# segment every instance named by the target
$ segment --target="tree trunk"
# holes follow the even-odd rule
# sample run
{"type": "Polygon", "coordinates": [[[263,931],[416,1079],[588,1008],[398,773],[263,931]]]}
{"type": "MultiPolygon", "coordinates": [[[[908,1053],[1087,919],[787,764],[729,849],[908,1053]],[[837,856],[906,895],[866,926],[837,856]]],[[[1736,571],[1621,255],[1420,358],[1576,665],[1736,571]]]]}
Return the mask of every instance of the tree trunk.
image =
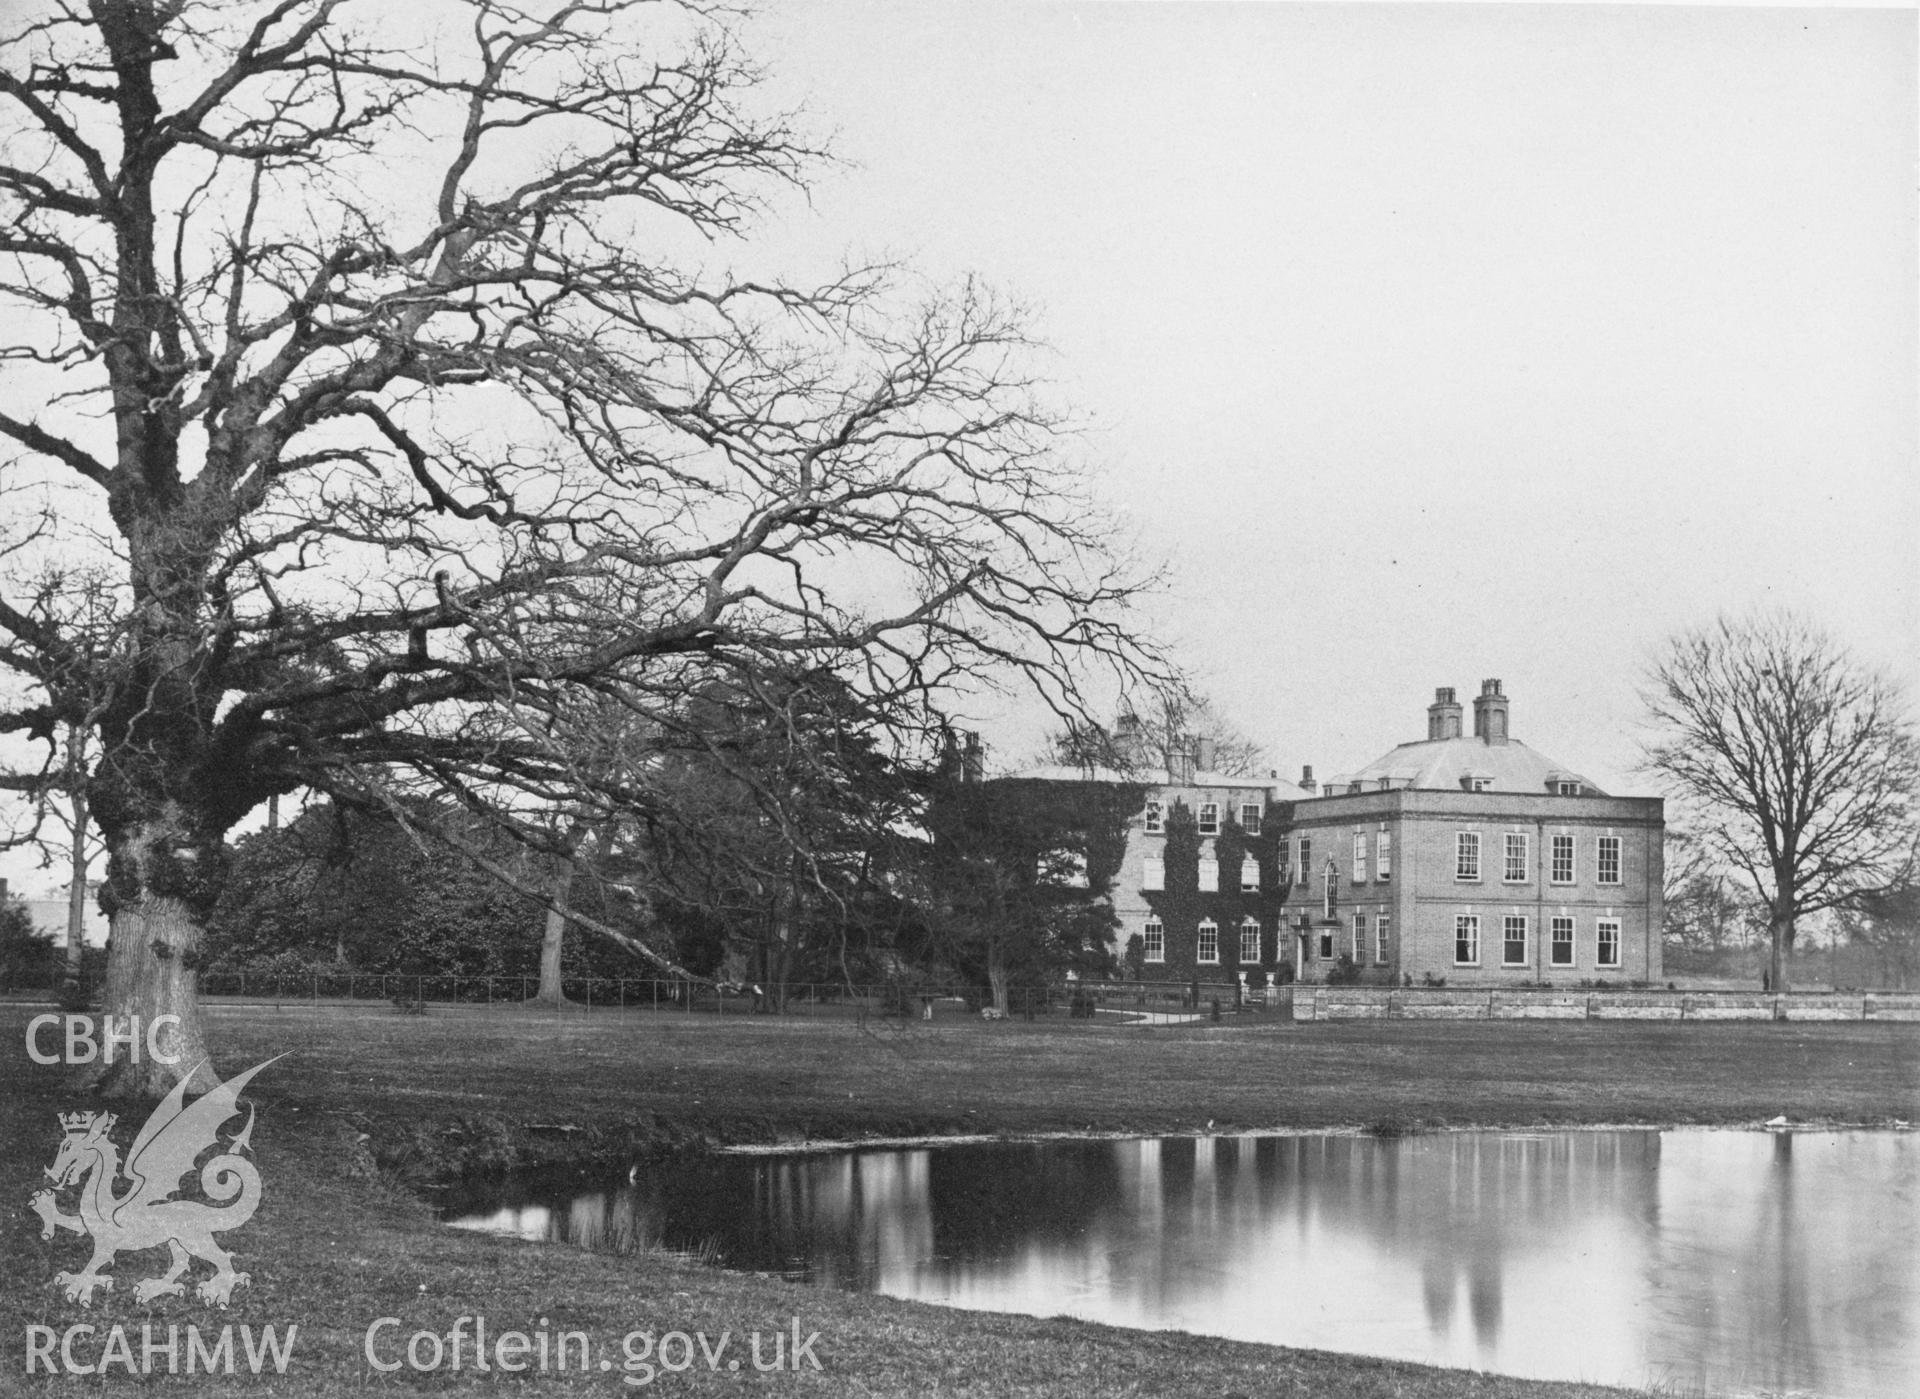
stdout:
{"type": "Polygon", "coordinates": [[[163,1097],[179,1078],[188,1077],[191,1089],[207,1092],[220,1081],[211,1066],[197,986],[202,924],[182,899],[149,891],[136,901],[116,907],[110,918],[109,958],[104,1002],[107,1013],[126,1025],[126,1017],[137,1017],[138,1059],[126,1046],[118,1047],[111,1065],[95,1060],[87,1079],[91,1085],[110,1095],[149,1098],[163,1097]],[[149,1057],[147,1037],[155,1016],[179,1016],[178,1025],[160,1036],[160,1048],[176,1058],[171,1065],[149,1057]]]}
{"type": "Polygon", "coordinates": [[[1003,1015],[1008,1014],[1008,980],[1003,940],[998,937],[989,939],[987,951],[987,971],[993,1007],[1003,1015]]]}
{"type": "Polygon", "coordinates": [[[83,977],[88,862],[86,856],[86,833],[88,822],[84,795],[76,792],[72,799],[73,817],[67,928],[67,953],[64,974],[67,1004],[77,1004],[83,977]]]}
{"type": "Polygon", "coordinates": [[[1790,910],[1784,911],[1776,907],[1770,916],[1770,951],[1769,982],[1771,990],[1777,994],[1789,991],[1788,976],[1789,961],[1795,936],[1795,918],[1790,910]]]}
{"type": "Polygon", "coordinates": [[[791,971],[793,947],[798,920],[799,898],[797,890],[789,883],[786,895],[775,910],[770,944],[762,950],[761,964],[762,976],[760,1007],[765,1013],[780,1014],[784,1011],[787,982],[791,971]]]}
{"type": "Polygon", "coordinates": [[[546,913],[541,955],[539,989],[533,999],[533,1003],[555,1007],[572,1004],[565,996],[562,977],[562,957],[567,920],[564,915],[575,874],[575,866],[570,858],[561,862],[555,873],[550,891],[551,903],[546,913]]]}

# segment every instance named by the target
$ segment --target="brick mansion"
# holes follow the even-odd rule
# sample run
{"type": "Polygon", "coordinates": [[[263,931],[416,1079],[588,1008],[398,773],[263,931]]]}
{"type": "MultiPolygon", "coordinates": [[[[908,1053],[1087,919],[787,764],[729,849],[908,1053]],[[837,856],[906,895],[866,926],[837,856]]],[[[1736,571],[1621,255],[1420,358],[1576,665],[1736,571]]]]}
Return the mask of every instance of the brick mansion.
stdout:
{"type": "Polygon", "coordinates": [[[997,782],[1129,783],[1145,793],[1126,830],[1124,852],[1106,894],[1118,924],[1115,947],[1144,979],[1238,981],[1253,990],[1285,980],[1491,987],[1588,981],[1657,982],[1661,968],[1663,801],[1610,795],[1583,775],[1512,737],[1509,699],[1498,679],[1483,682],[1468,735],[1454,689],[1441,688],[1427,711],[1426,738],[1399,744],[1357,772],[1316,784],[1310,767],[1298,783],[1215,773],[1211,743],[1194,744],[1169,767],[1116,773],[1068,767],[1038,768],[997,782]]]}

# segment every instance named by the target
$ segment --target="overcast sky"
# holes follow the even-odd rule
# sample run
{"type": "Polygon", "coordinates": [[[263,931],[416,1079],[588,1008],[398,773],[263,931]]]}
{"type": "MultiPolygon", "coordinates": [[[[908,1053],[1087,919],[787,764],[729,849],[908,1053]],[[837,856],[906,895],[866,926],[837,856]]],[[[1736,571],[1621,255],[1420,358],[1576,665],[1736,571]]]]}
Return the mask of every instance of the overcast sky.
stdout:
{"type": "MultiPolygon", "coordinates": [[[[1673,628],[1761,604],[1797,607],[1920,690],[1920,248],[1916,242],[1916,13],[1909,9],[983,3],[979,0],[774,0],[744,37],[773,71],[770,102],[803,105],[846,162],[763,231],[753,262],[814,268],[848,254],[900,253],[940,280],[974,272],[1032,305],[1063,400],[1090,425],[1081,445],[1107,502],[1172,580],[1152,619],[1237,726],[1267,745],[1282,774],[1346,772],[1423,731],[1433,687],[1505,679],[1517,736],[1618,793],[1652,790],[1635,773],[1638,671],[1673,628]]],[[[1000,766],[1032,757],[1044,732],[1035,714],[986,709],[979,717],[1000,766]]],[[[34,887],[48,880],[16,855],[0,871],[34,887]]]]}
{"type": "MultiPolygon", "coordinates": [[[[750,31],[786,99],[803,100],[849,162],[772,231],[802,256],[846,248],[901,251],[938,276],[974,271],[1032,303],[1064,397],[1090,421],[1101,490],[1174,575],[1158,620],[1238,725],[1269,745],[1285,775],[1352,769],[1423,730],[1432,687],[1506,679],[1516,735],[1617,791],[1649,790],[1633,775],[1636,671],[1673,627],[1767,602],[1805,609],[1874,661],[1920,680],[1920,473],[1916,473],[1916,18],[1912,10],[865,2],[788,0],[750,31]]],[[[987,735],[1002,762],[1030,753],[1039,729],[993,713],[987,735]]]]}

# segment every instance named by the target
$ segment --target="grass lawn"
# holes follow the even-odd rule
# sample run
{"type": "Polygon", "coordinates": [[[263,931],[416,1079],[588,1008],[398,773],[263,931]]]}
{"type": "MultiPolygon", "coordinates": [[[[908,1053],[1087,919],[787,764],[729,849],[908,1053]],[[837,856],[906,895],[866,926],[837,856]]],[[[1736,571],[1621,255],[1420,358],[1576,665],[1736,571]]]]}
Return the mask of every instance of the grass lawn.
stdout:
{"type": "MultiPolygon", "coordinates": [[[[209,1393],[317,1395],[360,1391],[558,1395],[732,1389],[820,1394],[1570,1395],[1581,1391],[1455,1371],[1075,1322],[953,1311],[739,1275],[656,1254],[620,1259],[445,1230],[405,1185],[451,1169],[662,1151],[678,1145],[935,1133],[1515,1124],[1755,1122],[1782,1113],[1796,1120],[1878,1124],[1920,1113],[1920,1025],[1388,1022],[1149,1029],[966,1021],[869,1028],[847,1023],[439,1009],[419,1018],[386,1009],[219,1008],[212,1037],[224,1073],[291,1050],[255,1082],[254,1150],[266,1188],[258,1216],[226,1239],[252,1277],[225,1314],[181,1298],[136,1305],[130,1288],[162,1255],[127,1255],[109,1270],[123,1281],[86,1311],[62,1299],[51,1276],[84,1261],[84,1246],[66,1233],[45,1244],[24,1207],[0,1211],[0,1296],[10,1353],[0,1363],[0,1394],[209,1393]],[[23,1375],[27,1326],[102,1328],[77,1344],[77,1359],[97,1360],[107,1327],[127,1326],[137,1368],[142,1326],[300,1326],[285,1376],[185,1377],[23,1375]],[[491,1331],[584,1330],[595,1343],[593,1371],[373,1373],[361,1354],[367,1325],[390,1315],[381,1356],[397,1355],[415,1329],[446,1333],[459,1315],[485,1314],[491,1331]],[[731,1332],[737,1358],[750,1331],[789,1330],[796,1315],[822,1367],[775,1375],[695,1366],[639,1389],[621,1385],[619,1338],[631,1330],[731,1332]]],[[[15,1047],[0,1115],[0,1187],[22,1206],[58,1143],[56,1113],[90,1105],[20,1048],[29,1007],[0,1006],[0,1035],[15,1047]]]]}

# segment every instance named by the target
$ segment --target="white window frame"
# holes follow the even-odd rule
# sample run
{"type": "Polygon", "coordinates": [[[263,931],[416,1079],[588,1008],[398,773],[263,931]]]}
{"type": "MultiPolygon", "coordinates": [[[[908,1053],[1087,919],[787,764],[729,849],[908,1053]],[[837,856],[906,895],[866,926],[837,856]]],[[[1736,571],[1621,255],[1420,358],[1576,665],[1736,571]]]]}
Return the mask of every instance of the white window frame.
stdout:
{"type": "Polygon", "coordinates": [[[1298,884],[1304,889],[1310,889],[1312,872],[1311,864],[1312,838],[1304,835],[1298,839],[1298,884]]]}
{"type": "Polygon", "coordinates": [[[1555,915],[1550,918],[1550,934],[1549,965],[1555,967],[1574,967],[1577,961],[1576,927],[1574,918],[1563,915],[1555,915]],[[1565,936],[1561,936],[1563,929],[1565,936]]]}
{"type": "Polygon", "coordinates": [[[1596,884],[1618,885],[1623,882],[1623,840],[1615,835],[1603,835],[1596,839],[1596,884]],[[1609,875],[1609,863],[1611,863],[1611,875],[1609,875]]]}
{"type": "Polygon", "coordinates": [[[1596,920],[1595,928],[1596,932],[1596,967],[1619,969],[1622,965],[1622,921],[1618,918],[1601,918],[1596,920]],[[1611,959],[1607,956],[1611,948],[1611,959]]]}
{"type": "Polygon", "coordinates": [[[1367,915],[1357,911],[1352,915],[1351,938],[1351,956],[1355,965],[1365,965],[1365,959],[1367,915]]]}
{"type": "Polygon", "coordinates": [[[1527,883],[1531,874],[1530,854],[1530,836],[1523,832],[1507,832],[1504,837],[1503,848],[1503,882],[1512,884],[1527,883]]]}
{"type": "Polygon", "coordinates": [[[1502,918],[1502,967],[1524,967],[1530,964],[1530,920],[1526,914],[1504,914],[1502,918]],[[1519,934],[1520,956],[1516,959],[1509,955],[1516,924],[1519,934]]]}
{"type": "Polygon", "coordinates": [[[1550,837],[1549,883],[1553,885],[1571,885],[1577,883],[1577,839],[1571,834],[1556,833],[1550,837]],[[1560,874],[1561,864],[1560,856],[1563,849],[1566,855],[1565,865],[1567,872],[1564,877],[1560,874]]]}
{"type": "Polygon", "coordinates": [[[1455,943],[1453,966],[1478,966],[1480,962],[1480,917],[1476,914],[1456,914],[1455,943]],[[1471,956],[1465,960],[1460,956],[1463,942],[1471,948],[1471,956]]]}
{"type": "Polygon", "coordinates": [[[1241,892],[1258,892],[1261,886],[1259,861],[1251,852],[1244,852],[1241,863],[1240,886],[1241,892]]]}
{"type": "Polygon", "coordinates": [[[1244,833],[1250,836],[1257,836],[1261,834],[1263,815],[1262,806],[1258,803],[1241,803],[1239,823],[1244,833]]]}
{"type": "Polygon", "coordinates": [[[1477,793],[1489,792],[1492,788],[1492,779],[1483,777],[1474,777],[1469,779],[1471,791],[1477,793]]]}
{"type": "Polygon", "coordinates": [[[1375,925],[1375,952],[1374,956],[1376,964],[1387,964],[1390,960],[1390,940],[1391,914],[1381,913],[1376,916],[1375,925]]]}
{"type": "Polygon", "coordinates": [[[1558,796],[1578,796],[1580,792],[1580,784],[1572,781],[1557,781],[1556,790],[1558,796]]]}
{"type": "Polygon", "coordinates": [[[1142,935],[1143,939],[1144,961],[1148,963],[1165,963],[1165,935],[1163,923],[1158,920],[1148,920],[1143,926],[1142,935]]]}
{"type": "Polygon", "coordinates": [[[1478,832],[1459,830],[1456,834],[1456,857],[1455,882],[1478,882],[1481,877],[1481,838],[1478,832]]]}
{"type": "Polygon", "coordinates": [[[1165,811],[1163,803],[1157,799],[1146,802],[1143,815],[1144,831],[1150,834],[1160,834],[1164,832],[1165,811]]]}
{"type": "Polygon", "coordinates": [[[1219,892],[1219,862],[1217,858],[1202,856],[1197,863],[1197,891],[1202,892],[1219,892]]]}
{"type": "Polygon", "coordinates": [[[1323,875],[1322,899],[1324,919],[1332,919],[1334,915],[1337,867],[1330,857],[1323,875]]]}
{"type": "Polygon", "coordinates": [[[1251,917],[1243,918],[1240,928],[1240,952],[1239,961],[1243,964],[1257,964],[1261,962],[1261,929],[1258,920],[1251,917]]]}
{"type": "Polygon", "coordinates": [[[1353,835],[1352,848],[1353,855],[1352,874],[1352,882],[1358,884],[1366,882],[1366,868],[1367,842],[1365,832],[1356,830],[1353,835]]]}
{"type": "Polygon", "coordinates": [[[1220,826],[1219,804],[1215,802],[1204,802],[1199,805],[1197,823],[1197,833],[1202,836],[1215,836],[1219,834],[1220,826]]]}
{"type": "Polygon", "coordinates": [[[1390,831],[1383,829],[1376,833],[1375,846],[1375,877],[1378,882],[1387,882],[1391,881],[1392,857],[1392,835],[1390,831]]]}
{"type": "Polygon", "coordinates": [[[1219,962],[1219,926],[1213,919],[1205,919],[1199,923],[1196,933],[1196,963],[1216,966],[1219,962]],[[1210,938],[1212,945],[1211,955],[1208,954],[1207,945],[1210,938]]]}
{"type": "Polygon", "coordinates": [[[1141,889],[1148,891],[1163,891],[1165,887],[1165,861],[1163,856],[1155,854],[1146,854],[1142,858],[1141,889]]]}

